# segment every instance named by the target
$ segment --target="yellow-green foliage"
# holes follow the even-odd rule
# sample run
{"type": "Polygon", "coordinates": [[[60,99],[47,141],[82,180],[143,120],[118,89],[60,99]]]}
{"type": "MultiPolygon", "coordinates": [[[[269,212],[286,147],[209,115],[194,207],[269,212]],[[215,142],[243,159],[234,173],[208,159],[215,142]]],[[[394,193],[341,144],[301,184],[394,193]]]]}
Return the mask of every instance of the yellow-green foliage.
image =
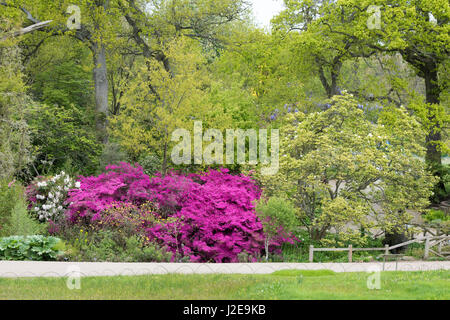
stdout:
{"type": "Polygon", "coordinates": [[[0,83],[0,178],[8,178],[15,174],[27,164],[29,160],[29,143],[28,126],[24,119],[24,113],[29,99],[25,92],[25,86],[22,77],[22,64],[20,60],[20,51],[17,45],[3,46],[0,42],[0,83]]]}
{"type": "Polygon", "coordinates": [[[336,231],[343,240],[365,241],[359,231],[352,231],[349,226],[354,226],[353,230],[368,229],[375,227],[390,230],[409,221],[412,216],[405,210],[420,210],[426,206],[436,179],[426,172],[424,162],[419,159],[424,153],[423,143],[420,143],[423,133],[420,125],[416,119],[408,114],[404,108],[386,109],[380,117],[378,124],[372,124],[358,107],[352,95],[335,96],[330,102],[332,106],[326,111],[307,114],[301,113],[287,116],[281,131],[280,162],[280,172],[274,177],[260,177],[269,194],[278,194],[287,195],[300,210],[302,223],[307,227],[312,238],[316,240],[323,239],[328,231],[336,231]]]}
{"type": "Polygon", "coordinates": [[[298,220],[296,216],[296,210],[289,200],[277,197],[273,197],[269,199],[261,199],[256,206],[256,212],[262,223],[265,233],[268,238],[273,238],[279,235],[281,229],[286,232],[294,231],[298,224],[298,220]]]}
{"type": "MultiPolygon", "coordinates": [[[[345,86],[350,90],[385,98],[395,91],[398,99],[419,116],[429,143],[428,147],[427,160],[435,164],[440,164],[440,155],[448,152],[448,137],[446,130],[449,124],[448,109],[448,87],[450,80],[448,72],[450,45],[450,5],[448,0],[419,0],[415,1],[403,0],[394,1],[388,0],[348,0],[328,1],[290,0],[285,2],[287,8],[274,19],[274,27],[284,38],[288,32],[294,41],[293,50],[300,58],[297,60],[307,68],[313,65],[313,71],[320,76],[322,84],[331,97],[331,84],[341,86],[345,84],[342,78],[344,71],[341,67],[343,62],[351,62],[354,67],[355,57],[364,58],[364,64],[372,58],[383,59],[391,55],[401,58],[401,63],[410,67],[413,75],[422,78],[420,85],[426,87],[426,98],[423,91],[413,87],[412,83],[405,81],[406,77],[390,66],[384,66],[389,74],[387,81],[383,81],[379,72],[371,79],[370,74],[364,73],[364,78],[355,82],[353,86],[345,86]],[[401,91],[413,91],[402,95],[401,91]]],[[[350,72],[350,77],[354,77],[354,73],[350,72]]]]}
{"type": "Polygon", "coordinates": [[[444,139],[439,141],[432,141],[429,143],[435,144],[440,151],[444,154],[450,153],[450,149],[449,142],[446,129],[450,124],[450,120],[449,105],[441,104],[428,104],[424,102],[422,97],[415,96],[412,100],[409,107],[419,118],[425,130],[429,133],[431,130],[440,131],[443,135],[444,139]]]}
{"type": "Polygon", "coordinates": [[[153,59],[141,64],[134,74],[133,79],[123,99],[123,109],[121,114],[111,120],[111,132],[114,137],[119,138],[120,143],[129,154],[136,158],[143,154],[156,152],[159,157],[163,158],[164,149],[168,150],[171,138],[171,133],[178,128],[184,128],[188,130],[193,128],[193,117],[198,120],[203,120],[208,110],[204,87],[208,85],[208,77],[204,66],[205,62],[199,51],[199,47],[193,43],[181,38],[170,42],[165,49],[167,58],[170,62],[170,70],[166,70],[163,64],[153,59]]]}

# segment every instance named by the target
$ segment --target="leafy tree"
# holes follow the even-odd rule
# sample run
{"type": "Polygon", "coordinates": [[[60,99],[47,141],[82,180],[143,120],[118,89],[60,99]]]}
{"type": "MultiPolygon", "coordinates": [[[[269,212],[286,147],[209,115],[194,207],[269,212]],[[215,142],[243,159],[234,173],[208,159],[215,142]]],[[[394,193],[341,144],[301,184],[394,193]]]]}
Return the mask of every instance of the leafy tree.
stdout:
{"type": "Polygon", "coordinates": [[[306,53],[314,64],[329,97],[339,92],[337,88],[342,70],[343,62],[354,57],[369,57],[381,54],[400,54],[406,62],[410,64],[418,76],[424,80],[425,88],[425,101],[420,108],[416,109],[426,129],[427,152],[426,157],[428,162],[439,165],[445,147],[442,141],[443,130],[448,126],[448,117],[443,116],[444,108],[440,103],[442,94],[448,87],[448,78],[445,66],[448,62],[450,46],[449,29],[450,7],[447,1],[441,0],[425,1],[392,1],[388,0],[378,1],[325,1],[290,0],[285,1],[287,8],[275,21],[276,28],[286,31],[299,31],[298,40],[299,53],[306,53]],[[374,24],[377,9],[381,18],[378,26],[374,24]],[[325,70],[329,70],[330,76],[325,75],[325,70]]]}
{"type": "Polygon", "coordinates": [[[6,42],[0,42],[0,76],[2,80],[0,83],[0,179],[5,178],[10,178],[14,175],[16,175],[31,161],[29,134],[28,126],[24,118],[25,113],[31,101],[26,92],[26,87],[23,80],[22,64],[20,60],[20,50],[15,43],[9,44],[6,42]]]}
{"type": "Polygon", "coordinates": [[[73,105],[66,106],[48,105],[36,105],[30,109],[28,117],[28,122],[30,126],[32,142],[34,147],[35,158],[31,166],[31,174],[35,175],[52,174],[59,173],[62,169],[71,174],[92,174],[96,172],[98,165],[98,159],[101,152],[101,147],[98,143],[92,128],[94,116],[79,109],[73,105]]]}
{"type": "MultiPolygon", "coordinates": [[[[114,0],[62,1],[58,2],[19,0],[6,0],[0,4],[6,8],[9,16],[18,12],[24,13],[21,21],[37,24],[43,23],[42,16],[52,20],[39,28],[43,35],[37,38],[36,47],[40,46],[48,38],[54,36],[69,36],[79,40],[92,52],[93,64],[93,74],[96,108],[100,115],[97,120],[97,126],[103,140],[108,140],[105,131],[107,118],[109,114],[109,97],[110,89],[109,80],[113,81],[112,95],[113,99],[111,110],[116,114],[118,109],[117,98],[124,90],[117,91],[117,83],[112,75],[108,73],[108,66],[115,66],[110,63],[115,59],[108,59],[108,55],[119,47],[126,49],[130,49],[131,55],[143,56],[147,59],[154,59],[163,63],[166,71],[171,72],[170,63],[164,51],[165,43],[180,35],[199,40],[205,47],[209,45],[216,47],[221,46],[223,42],[223,31],[228,23],[240,18],[247,8],[242,1],[227,0],[218,2],[210,0],[182,1],[159,1],[114,0]],[[70,5],[76,5],[78,9],[72,8],[72,16],[67,14],[70,5]],[[134,40],[135,44],[130,46],[130,40],[134,40]]],[[[119,72],[113,72],[116,77],[119,72]]]]}
{"type": "Polygon", "coordinates": [[[268,260],[269,254],[269,245],[272,240],[280,236],[280,232],[287,234],[292,231],[297,227],[298,223],[296,212],[296,210],[290,201],[286,199],[275,197],[268,199],[261,199],[256,206],[256,212],[263,226],[264,233],[266,237],[265,240],[265,251],[266,255],[264,259],[268,260]]]}
{"type": "Polygon", "coordinates": [[[443,122],[449,122],[441,117],[443,107],[440,103],[442,94],[448,87],[448,73],[443,70],[444,65],[448,63],[450,50],[449,22],[450,16],[450,6],[448,1],[439,0],[427,1],[394,1],[386,0],[375,2],[380,6],[381,18],[381,28],[366,28],[367,21],[370,16],[366,9],[374,3],[367,1],[348,1],[342,4],[342,8],[353,16],[351,23],[357,27],[344,29],[338,28],[332,28],[333,33],[344,33],[355,38],[375,52],[392,53],[400,53],[404,60],[408,62],[425,82],[425,104],[423,105],[426,115],[422,120],[431,123],[424,126],[427,130],[427,160],[432,163],[441,164],[442,148],[442,136],[443,122]]]}
{"type": "Polygon", "coordinates": [[[339,82],[344,62],[355,57],[360,53],[355,52],[358,47],[357,42],[344,34],[333,34],[329,32],[329,22],[333,25],[345,25],[344,14],[335,9],[335,3],[327,1],[293,0],[285,1],[286,9],[282,12],[274,19],[273,23],[278,36],[289,42],[293,53],[296,57],[296,64],[301,66],[300,69],[311,77],[314,74],[318,75],[321,84],[328,98],[340,93],[339,82]],[[330,17],[333,17],[333,21],[324,22],[324,18],[328,13],[330,17]]]}
{"type": "Polygon", "coordinates": [[[116,31],[121,25],[118,17],[114,8],[114,1],[103,0],[99,1],[76,1],[75,3],[67,1],[62,1],[57,3],[45,1],[11,0],[0,3],[3,7],[7,7],[9,11],[15,9],[24,13],[22,20],[24,24],[31,22],[35,24],[43,23],[43,17],[48,18],[48,23],[38,30],[43,34],[35,36],[38,37],[36,47],[40,47],[49,37],[66,35],[74,38],[80,41],[90,49],[92,53],[94,67],[93,74],[96,108],[99,113],[105,115],[98,118],[97,123],[98,128],[101,132],[104,131],[106,123],[104,120],[108,112],[108,89],[106,55],[107,45],[110,45],[115,37],[116,31]],[[72,15],[66,13],[72,4],[78,7],[71,9],[72,15]]]}
{"type": "Polygon", "coordinates": [[[301,70],[296,63],[295,58],[290,49],[291,42],[287,43],[274,36],[266,34],[249,26],[242,26],[242,32],[234,34],[232,38],[235,45],[223,52],[214,64],[214,71],[218,73],[225,83],[230,83],[241,90],[251,95],[257,121],[270,120],[270,116],[276,109],[280,110],[286,105],[302,105],[298,102],[305,102],[305,91],[306,81],[301,76],[301,70]]]}
{"type": "Polygon", "coordinates": [[[94,96],[92,92],[92,63],[89,50],[84,47],[80,42],[68,37],[52,37],[38,47],[35,55],[24,55],[27,61],[26,72],[30,93],[36,101],[42,101],[35,104],[28,114],[27,121],[32,127],[32,143],[34,147],[34,161],[28,169],[29,178],[40,174],[55,173],[64,170],[72,174],[84,173],[85,174],[94,173],[100,148],[96,141],[94,105],[94,96]]]}
{"type": "Polygon", "coordinates": [[[275,178],[260,177],[269,194],[281,194],[289,197],[300,210],[302,223],[308,230],[312,239],[321,240],[326,236],[327,232],[334,231],[345,240],[365,241],[364,236],[350,227],[351,225],[369,230],[375,227],[390,231],[408,222],[412,218],[407,210],[421,210],[427,205],[435,179],[425,170],[425,165],[419,158],[424,152],[424,148],[417,141],[423,132],[419,123],[402,108],[392,108],[383,112],[376,125],[365,118],[363,111],[357,107],[357,102],[349,95],[334,97],[331,101],[331,108],[323,112],[307,114],[299,113],[287,116],[281,133],[280,170],[275,178]]]}
{"type": "Polygon", "coordinates": [[[94,107],[94,97],[92,93],[93,84],[92,81],[92,59],[90,56],[90,51],[83,46],[80,42],[68,37],[52,37],[39,47],[35,55],[28,57],[26,67],[27,79],[30,86],[30,91],[34,99],[46,104],[55,104],[61,106],[68,106],[72,103],[81,110],[85,110],[94,107]]]}
{"type": "Polygon", "coordinates": [[[163,63],[167,71],[170,69],[170,62],[167,58],[164,51],[164,42],[178,36],[182,36],[198,40],[205,48],[212,47],[216,49],[223,47],[227,41],[228,29],[231,23],[245,16],[247,9],[247,4],[242,0],[226,0],[222,1],[206,0],[146,0],[142,1],[130,0],[119,0],[118,5],[124,17],[131,29],[131,37],[141,49],[145,58],[151,58],[163,63]]]}
{"type": "Polygon", "coordinates": [[[181,38],[170,43],[165,51],[171,62],[173,74],[165,69],[164,64],[154,60],[148,60],[136,70],[133,76],[133,81],[129,84],[129,88],[122,101],[123,109],[119,115],[111,119],[112,137],[117,138],[122,146],[136,161],[141,155],[155,153],[162,161],[161,172],[166,173],[169,157],[169,148],[171,144],[172,132],[178,128],[193,128],[193,118],[201,120],[208,109],[207,95],[204,90],[209,84],[208,75],[205,68],[205,62],[197,46],[192,41],[187,42],[181,38]]]}
{"type": "Polygon", "coordinates": [[[298,62],[310,77],[319,77],[328,97],[339,94],[342,87],[356,95],[363,104],[377,108],[387,105],[406,106],[410,112],[414,112],[425,129],[424,139],[427,147],[426,158],[430,172],[441,178],[435,186],[436,193],[444,195],[433,199],[438,202],[446,199],[445,184],[441,163],[442,155],[448,153],[448,127],[449,123],[448,100],[448,71],[450,43],[449,32],[450,7],[447,1],[438,0],[428,1],[358,1],[329,1],[285,0],[286,8],[273,22],[277,33],[287,42],[292,42],[292,51],[297,57],[298,62]]]}

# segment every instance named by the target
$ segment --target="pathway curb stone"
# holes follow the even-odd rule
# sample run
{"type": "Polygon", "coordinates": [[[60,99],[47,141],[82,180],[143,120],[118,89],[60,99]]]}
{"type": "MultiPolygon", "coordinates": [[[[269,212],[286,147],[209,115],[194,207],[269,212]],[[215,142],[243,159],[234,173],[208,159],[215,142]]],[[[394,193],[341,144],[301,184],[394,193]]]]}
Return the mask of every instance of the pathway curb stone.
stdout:
{"type": "MultiPolygon", "coordinates": [[[[306,270],[331,270],[337,272],[371,272],[383,270],[383,263],[378,262],[370,263],[237,263],[233,264],[173,263],[110,263],[88,262],[45,262],[23,261],[0,261],[0,278],[31,277],[67,277],[76,272],[81,276],[104,276],[165,274],[269,274],[276,271],[289,269],[306,270]]],[[[450,270],[450,261],[429,262],[427,261],[418,261],[412,262],[408,261],[406,262],[398,262],[397,267],[395,262],[386,262],[384,266],[384,271],[420,271],[443,270],[450,270]]]]}

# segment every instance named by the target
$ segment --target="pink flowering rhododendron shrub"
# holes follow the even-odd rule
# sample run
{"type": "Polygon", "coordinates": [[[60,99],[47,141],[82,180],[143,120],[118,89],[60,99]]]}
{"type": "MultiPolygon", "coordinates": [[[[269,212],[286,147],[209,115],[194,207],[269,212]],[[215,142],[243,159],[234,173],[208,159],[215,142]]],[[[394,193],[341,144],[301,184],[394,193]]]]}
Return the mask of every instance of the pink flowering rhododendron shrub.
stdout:
{"type": "MultiPolygon", "coordinates": [[[[254,201],[260,198],[261,191],[252,178],[242,175],[230,175],[226,169],[218,171],[213,170],[202,174],[183,175],[175,172],[170,173],[164,177],[158,176],[151,179],[143,173],[142,168],[123,163],[119,166],[108,166],[107,172],[97,177],[80,178],[80,190],[70,191],[68,217],[72,222],[89,221],[94,224],[109,218],[105,216],[113,204],[122,202],[139,206],[149,201],[155,204],[156,210],[151,210],[156,220],[142,229],[148,241],[155,241],[167,247],[173,254],[173,259],[178,261],[187,259],[193,262],[239,262],[239,254],[245,254],[255,260],[264,253],[264,235],[262,225],[255,212],[254,201]]],[[[272,240],[270,248],[273,250],[279,248],[282,243],[291,240],[280,237],[272,240]]]]}
{"type": "Polygon", "coordinates": [[[150,183],[150,178],[144,174],[142,167],[139,166],[135,167],[126,163],[122,163],[118,166],[112,165],[106,167],[107,172],[101,174],[97,177],[80,177],[80,188],[76,190],[70,190],[67,202],[70,203],[68,214],[69,219],[73,222],[86,221],[94,221],[99,219],[102,212],[114,203],[121,202],[133,203],[138,205],[150,200],[147,189],[150,183]]]}
{"type": "MultiPolygon", "coordinates": [[[[166,225],[158,225],[148,230],[149,237],[157,240],[171,248],[175,257],[189,257],[192,262],[238,262],[239,254],[244,253],[255,259],[264,252],[264,237],[262,225],[255,214],[253,201],[260,198],[261,192],[252,179],[243,175],[237,176],[228,174],[228,170],[223,169],[219,171],[212,171],[202,174],[194,174],[184,177],[173,173],[163,178],[159,177],[152,179],[151,186],[155,198],[163,205],[170,205],[180,208],[171,217],[177,221],[166,225]]],[[[280,237],[271,242],[271,249],[278,247],[285,241],[291,241],[280,237]]]]}

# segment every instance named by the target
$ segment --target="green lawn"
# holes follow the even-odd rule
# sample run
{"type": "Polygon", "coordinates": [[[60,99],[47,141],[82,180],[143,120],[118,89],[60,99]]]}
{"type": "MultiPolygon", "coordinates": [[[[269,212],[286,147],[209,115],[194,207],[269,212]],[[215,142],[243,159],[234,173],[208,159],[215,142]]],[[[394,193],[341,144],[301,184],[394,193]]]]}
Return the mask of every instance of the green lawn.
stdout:
{"type": "Polygon", "coordinates": [[[0,278],[0,299],[145,299],[180,299],[184,300],[211,299],[223,300],[258,299],[266,300],[271,299],[446,299],[450,299],[450,271],[412,272],[382,272],[381,277],[381,290],[368,290],[367,285],[368,273],[334,273],[330,271],[296,271],[290,270],[267,275],[177,275],[173,274],[165,275],[102,277],[81,278],[81,290],[69,290],[66,285],[66,278],[32,278],[10,279],[0,278]]]}

